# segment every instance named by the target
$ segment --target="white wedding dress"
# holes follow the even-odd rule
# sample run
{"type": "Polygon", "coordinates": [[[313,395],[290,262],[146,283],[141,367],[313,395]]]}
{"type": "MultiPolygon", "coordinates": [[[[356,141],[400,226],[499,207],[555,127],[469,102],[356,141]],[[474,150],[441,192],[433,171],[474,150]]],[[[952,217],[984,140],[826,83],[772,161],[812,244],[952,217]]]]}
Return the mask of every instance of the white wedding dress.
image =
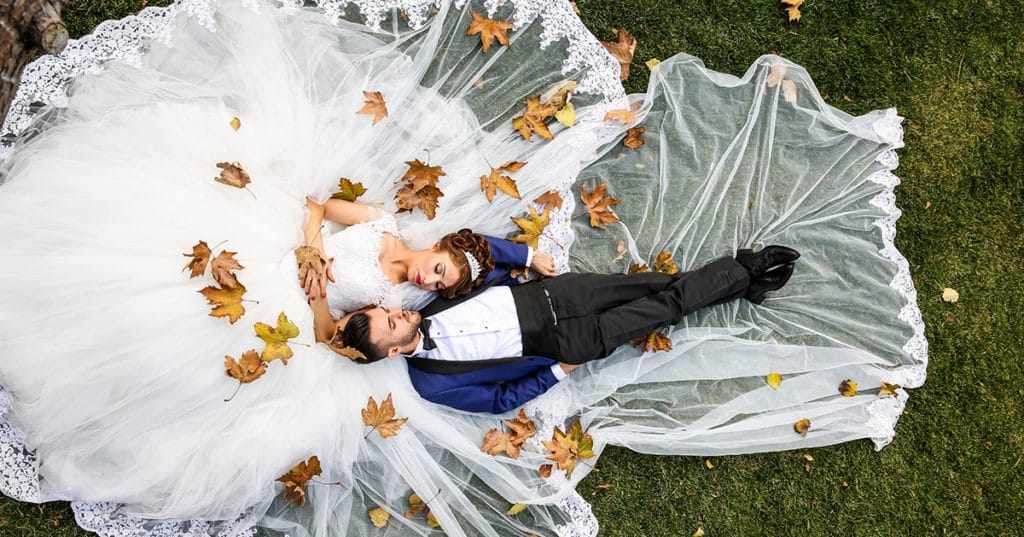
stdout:
{"type": "Polygon", "coordinates": [[[657,454],[716,455],[805,448],[870,437],[879,449],[891,440],[909,389],[924,383],[928,351],[907,262],[895,247],[895,150],[902,146],[901,118],[891,109],[854,117],[824,103],[804,69],[776,56],[759,57],[741,78],[708,70],[695,58],[679,54],[654,68],[647,93],[625,96],[618,66],[563,0],[320,0],[314,8],[266,0],[181,0],[97,27],[96,32],[29,66],[0,138],[0,345],[0,492],[22,501],[70,500],[80,525],[105,537],[230,537],[260,533],[298,537],[432,534],[423,517],[403,517],[411,491],[426,499],[447,536],[596,535],[597,522],[575,488],[591,466],[542,478],[543,438],[578,418],[594,437],[596,457],[609,444],[657,454]],[[791,283],[758,306],[740,300],[697,313],[671,331],[672,351],[643,354],[629,347],[579,370],[524,408],[540,429],[516,459],[486,455],[478,446],[500,417],[460,412],[420,400],[400,359],[362,366],[341,358],[313,339],[312,317],[297,279],[292,249],[300,243],[306,194],[324,200],[342,176],[361,181],[369,191],[360,201],[380,205],[389,216],[325,236],[325,246],[337,259],[331,305],[336,312],[368,302],[417,304],[430,294],[385,282],[375,259],[383,230],[420,249],[459,227],[503,237],[540,194],[557,189],[565,200],[539,242],[561,269],[619,272],[668,249],[684,270],[744,247],[781,243],[803,252],[791,283]],[[209,276],[189,280],[182,254],[200,239],[238,253],[247,311],[235,324],[213,316],[198,290],[213,282],[209,276]],[[223,357],[262,347],[252,323],[273,323],[282,311],[300,328],[289,364],[273,363],[265,375],[225,402],[238,383],[224,375],[223,357]],[[555,139],[524,141],[510,126],[527,99],[567,80],[577,81],[575,126],[553,128],[555,139]],[[444,167],[443,198],[433,221],[416,212],[392,216],[397,181],[413,158],[444,167]],[[379,402],[390,393],[407,426],[387,440],[362,425],[360,410],[371,395],[379,402]],[[607,181],[622,223],[593,230],[575,196],[607,181]],[[310,486],[302,508],[285,503],[277,477],[314,454],[324,471],[310,486]],[[478,37],[465,35],[473,10],[513,21],[510,45],[481,53],[478,37]],[[477,177],[512,159],[528,163],[514,174],[523,200],[500,195],[488,204],[477,177]],[[239,162],[253,178],[245,192],[213,181],[219,161],[239,162]],[[390,115],[376,125],[359,113],[365,90],[383,93],[390,115]],[[620,143],[628,126],[645,125],[645,147],[632,151],[620,143]],[[393,514],[386,531],[372,528],[366,512],[380,506],[393,514]],[[607,112],[631,106],[638,112],[632,124],[603,121],[607,112]],[[836,388],[846,378],[858,383],[857,395],[842,397],[836,388]],[[771,371],[783,375],[778,391],[764,384],[771,371]],[[812,420],[806,437],[793,431],[794,421],[812,420]],[[504,514],[517,501],[530,506],[515,518],[504,514]],[[882,382],[900,385],[894,397],[879,394],[882,382]]]}

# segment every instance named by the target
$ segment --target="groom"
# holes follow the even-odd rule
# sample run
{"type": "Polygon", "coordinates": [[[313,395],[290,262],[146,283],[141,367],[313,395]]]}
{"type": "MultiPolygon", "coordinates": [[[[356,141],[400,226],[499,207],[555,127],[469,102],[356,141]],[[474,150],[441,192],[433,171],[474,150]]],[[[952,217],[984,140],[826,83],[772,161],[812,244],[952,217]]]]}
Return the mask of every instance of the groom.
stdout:
{"type": "Polygon", "coordinates": [[[657,272],[626,274],[569,273],[512,287],[490,286],[453,300],[436,300],[421,311],[374,308],[352,316],[345,327],[335,335],[340,345],[356,348],[371,362],[387,357],[406,356],[413,385],[425,399],[466,411],[500,413],[509,411],[544,393],[578,365],[608,356],[620,346],[668,324],[676,324],[692,311],[740,298],[760,303],[766,292],[780,289],[789,279],[799,252],[782,246],[769,246],[759,252],[740,250],[735,258],[722,257],[696,270],[671,276],[657,272]]]}

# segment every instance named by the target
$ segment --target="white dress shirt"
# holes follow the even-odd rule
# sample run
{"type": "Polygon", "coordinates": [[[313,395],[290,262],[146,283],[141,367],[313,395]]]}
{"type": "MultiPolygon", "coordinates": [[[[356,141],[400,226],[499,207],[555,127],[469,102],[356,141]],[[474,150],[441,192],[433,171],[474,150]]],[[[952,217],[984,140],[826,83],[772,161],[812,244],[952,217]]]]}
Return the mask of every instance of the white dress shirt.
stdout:
{"type": "MultiPolygon", "coordinates": [[[[428,332],[436,347],[430,350],[424,350],[422,337],[412,355],[423,358],[452,361],[486,360],[521,356],[523,350],[521,329],[516,308],[510,287],[505,286],[493,286],[473,298],[430,317],[431,322],[428,332]]],[[[567,374],[556,363],[551,369],[557,380],[562,380],[567,374]]]]}

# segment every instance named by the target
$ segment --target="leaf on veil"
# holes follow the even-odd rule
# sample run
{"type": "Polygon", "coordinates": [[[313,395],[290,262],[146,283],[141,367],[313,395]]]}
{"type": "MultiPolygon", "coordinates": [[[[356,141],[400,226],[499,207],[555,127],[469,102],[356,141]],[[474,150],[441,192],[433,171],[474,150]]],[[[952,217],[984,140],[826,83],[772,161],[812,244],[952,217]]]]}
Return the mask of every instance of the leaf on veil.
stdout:
{"type": "Polygon", "coordinates": [[[542,214],[538,214],[534,207],[530,206],[528,216],[522,217],[512,217],[512,221],[520,228],[521,232],[510,239],[514,242],[526,244],[535,249],[538,247],[539,239],[550,222],[550,214],[548,209],[545,209],[542,214]]]}
{"type": "Polygon", "coordinates": [[[774,390],[778,390],[782,382],[782,378],[780,374],[776,372],[772,372],[767,375],[766,380],[766,384],[774,390]]]}
{"type": "Polygon", "coordinates": [[[642,126],[638,126],[629,129],[623,142],[626,147],[636,150],[644,146],[645,144],[644,134],[646,129],[642,126]]]}
{"type": "Polygon", "coordinates": [[[285,500],[297,506],[302,506],[305,502],[305,487],[309,480],[321,473],[321,467],[318,457],[314,455],[310,457],[307,461],[301,461],[290,469],[287,473],[275,480],[283,483],[285,491],[285,500]]]}
{"type": "Polygon", "coordinates": [[[472,19],[467,30],[466,35],[479,35],[481,41],[483,54],[489,52],[491,46],[494,40],[505,46],[510,46],[508,37],[506,32],[512,28],[512,23],[506,20],[496,20],[485,17],[476,11],[472,11],[472,19]]]}
{"type": "Polygon", "coordinates": [[[228,251],[224,250],[211,262],[211,273],[214,278],[222,287],[231,288],[238,286],[238,281],[235,275],[235,271],[245,268],[233,257],[237,252],[228,251]]]}
{"type": "Polygon", "coordinates": [[[633,60],[635,49],[637,45],[637,40],[626,30],[622,28],[617,28],[617,40],[610,42],[602,42],[602,44],[620,64],[620,79],[624,81],[629,78],[630,66],[633,60]]]}
{"type": "Polygon", "coordinates": [[[674,275],[678,273],[679,269],[677,265],[674,261],[671,253],[666,250],[663,250],[657,255],[653,264],[653,271],[664,273],[670,275],[674,275]]]}
{"type": "Polygon", "coordinates": [[[552,435],[552,439],[542,442],[548,452],[547,459],[552,460],[558,468],[566,472],[566,477],[569,478],[579,459],[593,458],[593,440],[591,436],[583,431],[581,423],[576,420],[567,434],[556,426],[552,435]]]}
{"type": "Polygon", "coordinates": [[[840,384],[838,390],[840,394],[846,397],[852,397],[856,395],[857,391],[857,383],[851,379],[844,379],[840,384]]]}
{"type": "Polygon", "coordinates": [[[245,311],[244,307],[241,303],[242,297],[246,291],[245,287],[236,278],[237,287],[229,288],[220,288],[212,286],[208,286],[199,291],[207,299],[208,303],[214,306],[209,315],[213,317],[227,317],[231,325],[244,315],[245,311]]]}
{"type": "Polygon", "coordinates": [[[480,181],[481,191],[484,192],[489,203],[494,201],[493,200],[498,190],[515,199],[521,199],[515,180],[508,176],[503,174],[502,172],[512,173],[522,168],[527,163],[523,162],[512,161],[498,168],[491,168],[490,174],[485,176],[480,176],[480,181]]]}
{"type": "Polygon", "coordinates": [[[530,419],[527,416],[524,409],[520,408],[519,412],[514,419],[505,421],[506,426],[512,431],[511,441],[516,445],[520,446],[528,439],[536,433],[536,424],[530,419]]]}
{"type": "Polygon", "coordinates": [[[793,427],[795,432],[799,433],[802,436],[806,436],[807,432],[810,428],[811,422],[809,419],[804,418],[794,423],[793,427]]]}
{"type": "Polygon", "coordinates": [[[225,356],[226,375],[237,380],[242,384],[250,383],[261,377],[266,371],[266,364],[259,356],[254,348],[245,352],[237,362],[229,355],[225,356]]]}
{"type": "Polygon", "coordinates": [[[395,410],[392,399],[392,395],[390,392],[386,398],[379,407],[372,396],[369,396],[367,406],[361,412],[363,421],[366,426],[372,427],[371,432],[375,429],[382,438],[386,438],[397,435],[407,420],[407,418],[395,418],[395,410]]]}
{"type": "Polygon", "coordinates": [[[509,508],[506,513],[507,516],[516,516],[526,510],[528,506],[524,503],[516,503],[509,508]]]}
{"type": "Polygon", "coordinates": [[[447,175],[441,166],[432,166],[417,159],[405,162],[409,168],[401,179],[406,182],[417,191],[427,186],[437,187],[440,177],[447,175]]]}
{"type": "Polygon", "coordinates": [[[525,140],[531,140],[534,133],[546,140],[551,140],[554,136],[547,126],[546,120],[555,116],[559,108],[552,104],[542,104],[540,96],[536,96],[527,98],[526,109],[523,115],[513,118],[513,126],[525,140]]]}
{"type": "Polygon", "coordinates": [[[636,118],[636,114],[634,110],[630,109],[614,109],[606,112],[603,120],[607,122],[612,121],[618,121],[624,124],[629,124],[634,122],[636,118]]]}
{"type": "Polygon", "coordinates": [[[447,175],[440,166],[431,166],[417,159],[405,163],[410,167],[400,180],[405,181],[405,185],[396,192],[395,199],[398,212],[410,212],[417,207],[431,220],[436,216],[439,200],[444,194],[437,185],[440,177],[447,175]]]}
{"type": "Polygon", "coordinates": [[[357,111],[357,114],[372,116],[372,124],[375,125],[381,120],[388,116],[388,110],[382,94],[378,91],[367,91],[363,90],[364,99],[364,103],[362,108],[357,111]]]}
{"type": "Polygon", "coordinates": [[[801,17],[801,13],[799,9],[805,0],[781,0],[781,3],[786,10],[789,22],[795,22],[799,21],[801,17]]]}
{"type": "Polygon", "coordinates": [[[284,312],[280,312],[277,319],[276,328],[261,322],[254,323],[255,334],[267,344],[261,355],[261,359],[266,362],[270,362],[279,358],[286,366],[289,358],[293,357],[293,352],[287,343],[289,339],[299,336],[299,328],[287,318],[284,312]]]}
{"type": "Polygon", "coordinates": [[[590,219],[590,225],[594,228],[604,229],[606,225],[619,222],[618,216],[609,208],[620,203],[618,199],[606,196],[607,183],[603,183],[592,191],[588,191],[585,187],[581,187],[580,198],[587,208],[590,219]]]}
{"type": "Polygon", "coordinates": [[[650,272],[650,269],[646,263],[632,263],[629,268],[628,271],[629,274],[639,273],[650,272]]]}
{"type": "Polygon", "coordinates": [[[185,265],[182,271],[191,269],[190,278],[194,278],[202,275],[205,271],[211,255],[211,251],[206,242],[201,240],[197,244],[193,245],[191,254],[187,253],[182,255],[193,258],[185,265]]]}
{"type": "Polygon", "coordinates": [[[415,493],[411,493],[408,499],[409,508],[404,515],[407,518],[413,518],[421,512],[427,512],[427,507],[423,500],[415,493]]]}
{"type": "Polygon", "coordinates": [[[385,509],[378,507],[368,511],[368,516],[373,526],[377,528],[383,528],[387,525],[391,515],[385,509]]]}
{"type": "Polygon", "coordinates": [[[566,127],[573,127],[576,121],[576,114],[574,106],[571,102],[567,102],[564,107],[557,112],[554,117],[560,123],[566,127]]]}
{"type": "Polygon", "coordinates": [[[361,182],[353,182],[349,179],[343,177],[339,179],[338,192],[333,193],[331,196],[332,199],[339,199],[350,202],[354,202],[367,191],[364,187],[361,182]]]}
{"type": "Polygon", "coordinates": [[[902,387],[897,384],[892,384],[887,382],[881,381],[878,395],[883,397],[886,396],[895,396],[897,388],[898,389],[902,387]]]}
{"type": "Polygon", "coordinates": [[[660,352],[672,350],[672,340],[660,331],[652,331],[646,335],[636,339],[631,342],[633,346],[644,352],[660,352]]]}
{"type": "Polygon", "coordinates": [[[214,178],[217,182],[238,188],[245,188],[251,181],[250,177],[238,162],[231,163],[225,162],[220,162],[216,164],[217,168],[221,169],[220,175],[214,178]]]}
{"type": "Polygon", "coordinates": [[[507,432],[495,428],[491,428],[485,435],[480,450],[490,455],[497,455],[504,452],[509,457],[514,459],[519,457],[520,447],[513,443],[511,435],[507,432]]]}
{"type": "Polygon", "coordinates": [[[543,464],[538,468],[538,472],[539,476],[545,479],[549,478],[552,472],[553,468],[552,464],[543,464]]]}
{"type": "Polygon", "coordinates": [[[234,131],[238,131],[239,130],[241,126],[241,122],[239,118],[237,117],[233,117],[230,122],[230,126],[234,131]]]}
{"type": "Polygon", "coordinates": [[[534,200],[534,203],[538,204],[545,210],[556,210],[561,207],[563,203],[563,199],[557,190],[549,190],[534,200]]]}
{"type": "Polygon", "coordinates": [[[426,516],[426,521],[429,527],[435,529],[439,528],[440,524],[433,512],[428,510],[426,516]]]}

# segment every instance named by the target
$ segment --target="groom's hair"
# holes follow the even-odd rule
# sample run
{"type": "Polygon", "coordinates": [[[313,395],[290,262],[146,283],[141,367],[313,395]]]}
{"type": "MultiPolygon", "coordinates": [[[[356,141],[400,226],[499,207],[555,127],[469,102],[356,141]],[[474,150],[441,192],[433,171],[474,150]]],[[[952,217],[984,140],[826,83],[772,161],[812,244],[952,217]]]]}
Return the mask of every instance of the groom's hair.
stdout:
{"type": "Polygon", "coordinates": [[[340,340],[335,344],[341,347],[351,347],[362,353],[366,357],[365,361],[361,359],[352,360],[358,363],[373,363],[386,357],[387,351],[370,342],[370,318],[364,313],[356,313],[350,317],[344,329],[335,334],[335,341],[340,340]]]}

